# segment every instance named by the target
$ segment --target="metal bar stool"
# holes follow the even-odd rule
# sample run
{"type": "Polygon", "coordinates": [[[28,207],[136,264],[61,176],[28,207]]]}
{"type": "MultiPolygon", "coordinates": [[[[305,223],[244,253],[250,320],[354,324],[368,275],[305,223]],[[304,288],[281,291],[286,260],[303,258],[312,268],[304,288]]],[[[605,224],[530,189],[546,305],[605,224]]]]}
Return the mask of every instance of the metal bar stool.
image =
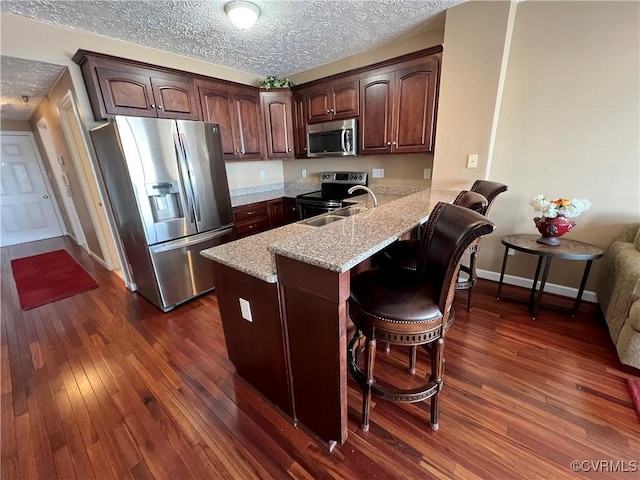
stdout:
{"type": "Polygon", "coordinates": [[[467,208],[440,202],[431,212],[420,247],[416,270],[393,268],[376,268],[365,271],[353,277],[351,281],[351,294],[348,302],[350,316],[356,327],[356,331],[348,346],[348,362],[349,370],[363,390],[362,429],[367,432],[369,425],[369,412],[372,393],[388,400],[400,402],[416,402],[431,398],[431,427],[436,431],[438,427],[438,396],[442,387],[444,367],[444,336],[454,317],[452,305],[456,278],[463,255],[467,248],[480,237],[493,231],[495,226],[482,215],[467,208]],[[395,344],[415,347],[421,345],[431,352],[431,373],[427,382],[417,388],[401,389],[379,386],[374,378],[374,366],[377,340],[395,344]],[[364,371],[359,366],[359,352],[364,349],[364,371]]]}

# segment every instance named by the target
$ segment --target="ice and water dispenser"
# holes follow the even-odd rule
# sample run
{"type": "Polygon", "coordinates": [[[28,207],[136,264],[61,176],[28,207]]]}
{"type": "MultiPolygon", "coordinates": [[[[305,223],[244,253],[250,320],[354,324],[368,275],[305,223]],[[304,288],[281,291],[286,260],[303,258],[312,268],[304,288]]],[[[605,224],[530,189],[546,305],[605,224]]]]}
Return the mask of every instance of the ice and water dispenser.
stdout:
{"type": "Polygon", "coordinates": [[[181,207],[179,186],[177,181],[169,181],[165,182],[146,184],[145,186],[153,217],[155,223],[166,222],[172,220],[181,219],[185,216],[181,207]]]}

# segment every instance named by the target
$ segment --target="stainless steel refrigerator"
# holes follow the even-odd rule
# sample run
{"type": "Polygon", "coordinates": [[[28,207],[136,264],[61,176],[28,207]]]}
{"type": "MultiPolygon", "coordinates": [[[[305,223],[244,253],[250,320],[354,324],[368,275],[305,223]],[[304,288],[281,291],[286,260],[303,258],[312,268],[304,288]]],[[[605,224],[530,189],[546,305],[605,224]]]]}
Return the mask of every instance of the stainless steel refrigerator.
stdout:
{"type": "Polygon", "coordinates": [[[201,122],[116,116],[109,123],[90,131],[108,195],[134,283],[131,287],[164,311],[170,310],[179,304],[214,288],[212,262],[200,256],[199,251],[233,240],[233,218],[218,125],[201,122]]]}

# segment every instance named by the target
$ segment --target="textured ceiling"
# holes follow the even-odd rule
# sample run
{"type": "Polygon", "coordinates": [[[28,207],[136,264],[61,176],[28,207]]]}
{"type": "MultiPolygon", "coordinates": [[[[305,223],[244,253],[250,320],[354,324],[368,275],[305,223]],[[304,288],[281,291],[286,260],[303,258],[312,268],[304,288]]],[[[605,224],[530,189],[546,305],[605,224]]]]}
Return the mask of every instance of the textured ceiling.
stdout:
{"type": "Polygon", "coordinates": [[[444,26],[444,10],[463,0],[253,0],[262,12],[256,24],[246,32],[232,25],[224,12],[224,6],[230,0],[183,0],[80,1],[50,0],[41,1],[1,0],[0,10],[34,18],[61,26],[88,31],[114,38],[198,59],[261,76],[285,76],[300,72],[379,47],[392,41],[424,31],[444,26]]]}
{"type": "Polygon", "coordinates": [[[28,120],[35,110],[42,99],[49,91],[65,67],[41,62],[32,61],[5,56],[0,56],[0,112],[5,119],[18,120],[28,120]],[[29,96],[29,102],[25,103],[19,96],[29,96]]]}

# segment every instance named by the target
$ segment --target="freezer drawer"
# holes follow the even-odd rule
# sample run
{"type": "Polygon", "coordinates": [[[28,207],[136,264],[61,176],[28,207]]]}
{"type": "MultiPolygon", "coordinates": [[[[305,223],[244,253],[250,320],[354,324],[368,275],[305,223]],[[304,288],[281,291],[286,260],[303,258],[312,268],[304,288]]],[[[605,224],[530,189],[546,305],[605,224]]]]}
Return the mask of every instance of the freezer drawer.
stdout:
{"type": "Polygon", "coordinates": [[[233,240],[233,228],[224,228],[149,247],[153,265],[156,275],[162,303],[161,308],[166,311],[191,298],[214,288],[213,266],[211,261],[201,256],[200,251],[233,240]]]}

